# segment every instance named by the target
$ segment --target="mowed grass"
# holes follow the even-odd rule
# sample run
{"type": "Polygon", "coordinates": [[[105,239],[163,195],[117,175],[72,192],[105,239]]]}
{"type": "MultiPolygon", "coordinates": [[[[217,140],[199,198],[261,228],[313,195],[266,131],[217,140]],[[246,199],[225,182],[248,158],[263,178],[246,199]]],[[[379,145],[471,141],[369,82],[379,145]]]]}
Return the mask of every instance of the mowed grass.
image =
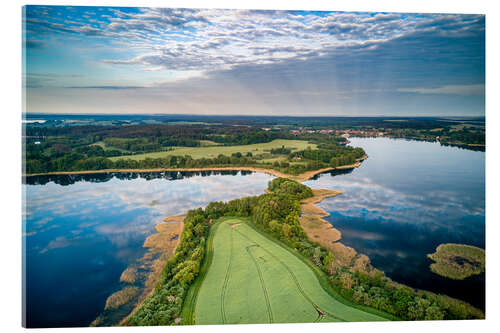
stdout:
{"type": "Polygon", "coordinates": [[[349,306],[337,300],[322,288],[317,277],[308,265],[286,249],[261,234],[245,223],[243,219],[234,218],[223,221],[217,228],[213,240],[213,255],[211,263],[195,298],[193,313],[194,324],[232,324],[255,323],[282,323],[356,321],[377,321],[386,319],[349,306]]]}
{"type": "Polygon", "coordinates": [[[290,148],[294,151],[306,149],[308,147],[315,149],[316,145],[303,140],[292,140],[279,139],[266,143],[236,146],[217,146],[195,147],[178,147],[169,151],[148,153],[135,155],[131,155],[109,158],[114,161],[119,159],[128,158],[135,160],[142,160],[146,158],[159,158],[171,155],[179,156],[190,155],[193,159],[206,158],[212,158],[216,157],[220,154],[230,156],[234,153],[240,152],[244,155],[250,151],[255,156],[261,154],[267,153],[274,148],[279,148],[283,146],[290,148]]]}

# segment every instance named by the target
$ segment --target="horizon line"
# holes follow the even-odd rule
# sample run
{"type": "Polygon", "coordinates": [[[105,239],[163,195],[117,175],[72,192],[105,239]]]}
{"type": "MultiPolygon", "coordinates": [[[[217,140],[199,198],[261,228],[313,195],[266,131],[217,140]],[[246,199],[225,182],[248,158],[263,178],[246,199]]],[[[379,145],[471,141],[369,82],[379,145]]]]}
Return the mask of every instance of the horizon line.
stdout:
{"type": "Polygon", "coordinates": [[[56,116],[195,116],[212,117],[210,116],[220,117],[224,116],[229,117],[251,117],[255,118],[259,117],[268,118],[334,118],[336,117],[341,118],[421,118],[485,118],[485,115],[480,116],[476,115],[408,115],[404,116],[392,115],[262,115],[240,114],[208,114],[186,113],[54,113],[32,112],[21,112],[22,118],[27,115],[56,116]]]}

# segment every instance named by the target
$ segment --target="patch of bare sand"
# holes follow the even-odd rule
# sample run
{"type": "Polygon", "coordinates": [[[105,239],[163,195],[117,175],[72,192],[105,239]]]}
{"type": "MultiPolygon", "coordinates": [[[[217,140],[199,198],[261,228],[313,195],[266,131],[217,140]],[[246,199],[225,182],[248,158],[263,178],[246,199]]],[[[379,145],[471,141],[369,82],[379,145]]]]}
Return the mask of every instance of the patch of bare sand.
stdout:
{"type": "Polygon", "coordinates": [[[341,194],[341,192],[323,189],[314,189],[313,192],[314,196],[301,201],[301,209],[302,215],[299,220],[302,227],[309,237],[312,240],[317,242],[323,246],[330,249],[333,244],[341,239],[341,233],[336,229],[327,221],[322,218],[330,215],[325,211],[314,204],[321,202],[324,198],[331,197],[341,194]]]}

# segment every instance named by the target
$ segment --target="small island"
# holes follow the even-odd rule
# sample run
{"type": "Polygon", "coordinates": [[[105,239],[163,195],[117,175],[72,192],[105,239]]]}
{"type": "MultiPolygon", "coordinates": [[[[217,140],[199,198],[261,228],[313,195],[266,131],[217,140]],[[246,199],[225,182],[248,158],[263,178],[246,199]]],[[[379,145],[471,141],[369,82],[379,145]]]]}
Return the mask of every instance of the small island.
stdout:
{"type": "Polygon", "coordinates": [[[458,244],[441,244],[436,248],[436,252],[432,254],[428,254],[428,258],[436,262],[430,265],[431,271],[444,277],[456,280],[462,280],[473,275],[481,274],[485,269],[485,253],[484,249],[468,245],[458,244]]]}

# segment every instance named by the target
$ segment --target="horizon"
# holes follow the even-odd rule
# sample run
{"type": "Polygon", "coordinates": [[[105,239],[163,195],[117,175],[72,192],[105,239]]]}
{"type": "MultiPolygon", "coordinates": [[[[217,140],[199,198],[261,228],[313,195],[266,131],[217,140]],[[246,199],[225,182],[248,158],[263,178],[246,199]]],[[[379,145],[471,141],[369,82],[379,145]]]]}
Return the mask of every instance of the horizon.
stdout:
{"type": "Polygon", "coordinates": [[[485,119],[485,116],[452,115],[440,116],[439,115],[433,116],[403,115],[405,116],[385,115],[358,115],[354,116],[350,115],[322,115],[318,116],[312,115],[261,115],[239,114],[206,114],[184,113],[42,113],[32,112],[24,113],[23,111],[22,116],[23,120],[27,116],[106,116],[176,116],[185,117],[189,116],[212,117],[239,117],[272,118],[412,118],[410,119],[419,118],[458,118],[456,119],[472,118],[485,119]]]}
{"type": "Polygon", "coordinates": [[[215,115],[317,117],[485,117],[485,15],[465,14],[438,14],[314,11],[198,9],[173,8],[75,6],[25,6],[23,18],[23,75],[25,100],[23,113],[36,114],[165,115],[169,114],[209,116],[215,115]]]}

